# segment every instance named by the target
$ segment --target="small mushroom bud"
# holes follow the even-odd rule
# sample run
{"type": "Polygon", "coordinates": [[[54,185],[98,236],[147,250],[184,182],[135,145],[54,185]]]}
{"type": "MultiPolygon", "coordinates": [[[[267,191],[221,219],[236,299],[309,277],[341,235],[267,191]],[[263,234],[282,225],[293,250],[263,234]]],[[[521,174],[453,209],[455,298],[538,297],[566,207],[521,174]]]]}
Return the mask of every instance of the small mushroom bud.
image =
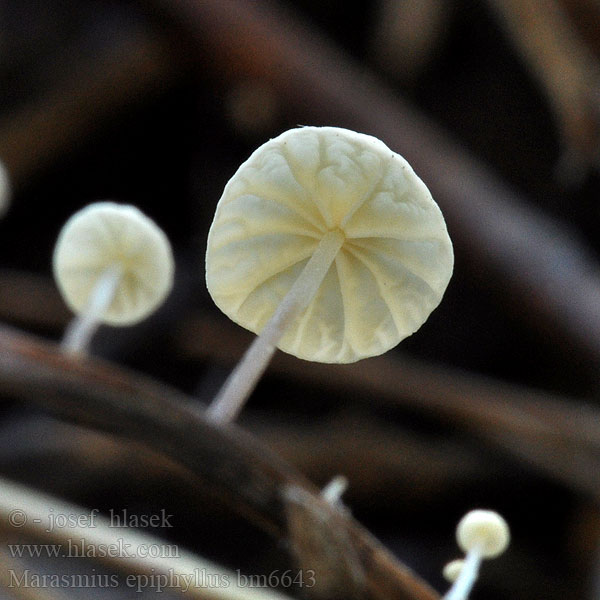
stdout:
{"type": "Polygon", "coordinates": [[[452,583],[456,581],[460,574],[464,565],[464,559],[455,559],[445,565],[443,569],[443,575],[446,580],[452,583]]]}
{"type": "Polygon", "coordinates": [[[327,484],[321,491],[321,496],[332,505],[341,504],[341,499],[348,487],[349,483],[346,477],[342,475],[337,475],[327,483],[327,484]]]}
{"type": "Polygon", "coordinates": [[[405,160],[374,137],[335,127],[306,127],[290,130],[260,146],[230,179],[217,206],[207,243],[206,276],[208,289],[217,306],[234,321],[259,334],[207,413],[218,422],[234,418],[266,367],[276,347],[306,360],[334,363],[348,363],[385,352],[418,329],[441,300],[453,270],[453,249],[441,212],[426,187],[405,160]]]}
{"type": "Polygon", "coordinates": [[[56,282],[65,301],[78,316],[66,330],[62,348],[69,353],[80,353],[86,350],[93,334],[101,323],[118,326],[134,325],[150,315],[164,300],[172,288],[174,269],[172,251],[167,237],[154,222],[135,207],[108,202],[99,202],[88,206],[73,215],[62,228],[54,250],[53,269],[56,282]]]}
{"type": "Polygon", "coordinates": [[[457,527],[456,534],[458,545],[466,554],[464,563],[454,584],[443,600],[466,600],[477,578],[482,559],[495,558],[505,551],[510,541],[510,532],[506,521],[497,513],[493,511],[480,509],[471,511],[462,518],[457,527]]]}

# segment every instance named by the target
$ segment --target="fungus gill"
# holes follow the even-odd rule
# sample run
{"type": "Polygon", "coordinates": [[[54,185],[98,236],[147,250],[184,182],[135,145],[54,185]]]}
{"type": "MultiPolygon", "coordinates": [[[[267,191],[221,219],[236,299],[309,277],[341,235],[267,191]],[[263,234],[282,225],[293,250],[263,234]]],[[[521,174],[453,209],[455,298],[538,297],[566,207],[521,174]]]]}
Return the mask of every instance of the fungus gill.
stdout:
{"type": "Polygon", "coordinates": [[[300,127],[286,132],[262,145],[243,163],[225,187],[209,232],[206,259],[207,288],[218,307],[236,323],[259,334],[209,409],[208,415],[218,422],[234,418],[267,365],[276,347],[303,359],[331,363],[347,363],[383,353],[417,330],[440,302],[453,270],[453,249],[441,211],[408,163],[375,137],[335,127],[300,127]]]}

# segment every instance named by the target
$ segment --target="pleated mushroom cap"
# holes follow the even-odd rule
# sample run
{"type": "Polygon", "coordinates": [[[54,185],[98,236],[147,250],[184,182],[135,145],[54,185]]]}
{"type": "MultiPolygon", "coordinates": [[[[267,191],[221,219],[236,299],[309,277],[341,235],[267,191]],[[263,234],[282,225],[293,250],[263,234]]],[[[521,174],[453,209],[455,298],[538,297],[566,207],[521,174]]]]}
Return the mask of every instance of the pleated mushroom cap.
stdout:
{"type": "Polygon", "coordinates": [[[300,358],[321,362],[346,363],[383,353],[417,330],[440,301],[453,271],[453,252],[445,221],[431,194],[406,161],[376,138],[336,127],[303,127],[288,131],[262,145],[243,163],[225,187],[209,233],[206,260],[207,288],[218,307],[235,322],[256,333],[260,333],[326,233],[337,229],[345,235],[344,243],[312,302],[297,322],[291,324],[277,347],[300,358]]]}
{"type": "Polygon", "coordinates": [[[87,305],[97,282],[107,269],[116,266],[122,270],[122,276],[112,302],[103,317],[103,323],[120,326],[136,324],[154,311],[165,299],[173,285],[174,263],[170,244],[164,233],[154,222],[135,207],[108,202],[100,202],[89,205],[73,215],[65,224],[59,235],[53,257],[54,276],[60,291],[69,307],[76,313],[80,313],[87,305]]]}

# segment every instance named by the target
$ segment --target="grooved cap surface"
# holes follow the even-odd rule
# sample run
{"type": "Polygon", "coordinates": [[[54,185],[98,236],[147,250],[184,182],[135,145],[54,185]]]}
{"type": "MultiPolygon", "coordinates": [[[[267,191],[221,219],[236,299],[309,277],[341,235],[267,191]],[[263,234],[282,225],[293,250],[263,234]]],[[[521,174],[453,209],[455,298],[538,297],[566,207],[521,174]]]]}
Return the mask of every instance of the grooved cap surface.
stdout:
{"type": "Polygon", "coordinates": [[[285,132],[257,149],[229,181],[219,202],[209,234],[206,261],[207,288],[218,307],[235,322],[259,334],[327,231],[339,228],[346,236],[342,247],[316,295],[300,319],[287,330],[278,347],[298,357],[321,362],[351,362],[385,352],[418,329],[440,301],[453,271],[453,252],[443,216],[429,192],[407,162],[377,138],[334,127],[304,127],[285,132]]]}
{"type": "Polygon", "coordinates": [[[112,325],[132,325],[142,320],[154,311],[164,300],[172,288],[174,271],[174,263],[170,244],[164,233],[154,222],[135,207],[108,202],[99,202],[88,206],[73,215],[66,223],[61,231],[54,250],[53,265],[55,280],[68,306],[77,314],[87,306],[98,279],[107,269],[116,265],[122,269],[123,273],[112,303],[104,315],[104,323],[112,325]]]}

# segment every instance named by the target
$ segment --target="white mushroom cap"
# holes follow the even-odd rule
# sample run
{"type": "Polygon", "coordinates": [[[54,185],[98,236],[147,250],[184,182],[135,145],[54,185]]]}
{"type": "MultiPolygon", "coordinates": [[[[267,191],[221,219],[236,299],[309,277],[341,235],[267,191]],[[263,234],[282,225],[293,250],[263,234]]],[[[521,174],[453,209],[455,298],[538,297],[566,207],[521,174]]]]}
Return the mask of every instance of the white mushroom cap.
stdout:
{"type": "Polygon", "coordinates": [[[217,306],[234,321],[259,334],[328,230],[340,230],[346,239],[314,298],[300,319],[291,324],[278,345],[280,349],[305,359],[323,362],[351,362],[385,352],[418,329],[440,301],[453,271],[453,250],[443,217],[431,194],[406,161],[377,138],[334,127],[303,127],[286,132],[258,148],[228,182],[217,208],[209,235],[206,260],[207,287],[217,306]]]}
{"type": "Polygon", "coordinates": [[[510,532],[506,521],[497,513],[493,511],[477,509],[469,512],[462,518],[457,527],[456,534],[458,545],[465,553],[476,547],[479,547],[483,558],[495,558],[505,551],[510,541],[510,532]]]}
{"type": "Polygon", "coordinates": [[[154,222],[135,207],[108,202],[100,202],[89,205],[72,216],[61,230],[54,252],[53,267],[56,282],[68,306],[76,313],[83,311],[89,302],[96,283],[106,270],[115,267],[121,270],[122,274],[114,299],[102,317],[103,323],[121,326],[135,324],[151,314],[164,300],[172,288],[174,272],[174,262],[169,241],[163,232],[154,222]]]}
{"type": "Polygon", "coordinates": [[[443,575],[446,580],[452,583],[456,581],[462,570],[464,566],[464,559],[455,559],[445,565],[443,569],[443,575]]]}
{"type": "Polygon", "coordinates": [[[11,195],[11,187],[9,174],[5,166],[0,159],[0,217],[2,217],[9,207],[11,195]]]}

